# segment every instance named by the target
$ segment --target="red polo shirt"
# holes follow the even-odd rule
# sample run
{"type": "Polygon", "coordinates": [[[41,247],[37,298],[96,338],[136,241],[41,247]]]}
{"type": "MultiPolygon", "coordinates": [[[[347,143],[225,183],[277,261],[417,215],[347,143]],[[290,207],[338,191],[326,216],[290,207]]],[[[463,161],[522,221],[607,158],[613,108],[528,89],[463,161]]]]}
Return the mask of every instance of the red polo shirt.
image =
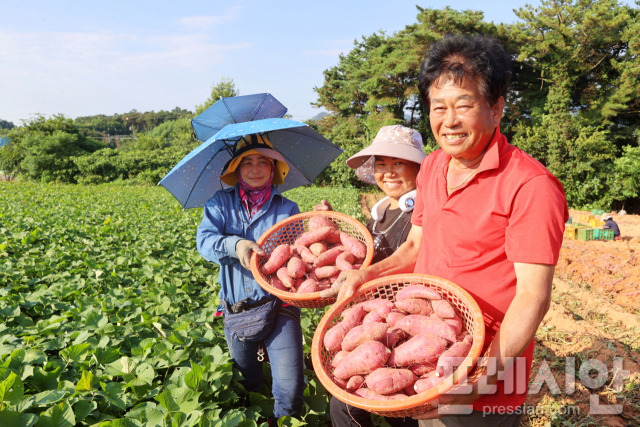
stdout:
{"type": "MultiPolygon", "coordinates": [[[[541,163],[507,142],[506,138],[497,130],[474,177],[450,195],[447,194],[446,178],[450,156],[441,150],[435,151],[423,161],[417,180],[418,192],[411,223],[422,227],[423,237],[417,262],[414,271],[446,278],[463,287],[475,298],[484,314],[486,333],[485,348],[493,339],[515,294],[516,282],[514,263],[557,264],[564,230],[564,224],[568,219],[568,211],[562,185],[541,163]]],[[[522,355],[526,358],[526,379],[523,378],[523,365],[518,369],[514,379],[518,391],[505,393],[503,381],[498,382],[498,393],[483,396],[474,403],[474,409],[482,411],[491,406],[494,412],[503,412],[515,409],[524,403],[533,353],[533,340],[522,355]]]]}

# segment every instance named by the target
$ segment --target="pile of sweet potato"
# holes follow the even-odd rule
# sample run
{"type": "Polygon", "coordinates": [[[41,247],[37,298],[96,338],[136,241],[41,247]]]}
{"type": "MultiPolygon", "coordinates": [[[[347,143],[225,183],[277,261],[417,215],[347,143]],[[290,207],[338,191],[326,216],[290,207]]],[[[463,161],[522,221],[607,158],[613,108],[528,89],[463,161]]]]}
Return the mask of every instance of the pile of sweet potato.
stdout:
{"type": "Polygon", "coordinates": [[[338,229],[332,220],[325,216],[318,215],[310,218],[308,222],[308,231],[303,233],[291,244],[282,244],[275,247],[261,268],[269,283],[275,288],[296,293],[311,293],[328,289],[342,271],[360,268],[367,253],[367,248],[362,242],[345,232],[338,229]]]}
{"type": "Polygon", "coordinates": [[[325,332],[323,344],[328,352],[335,353],[331,361],[334,382],[342,388],[364,398],[385,400],[405,398],[425,391],[436,386],[449,376],[468,354],[472,344],[472,335],[464,329],[463,321],[456,313],[454,307],[435,290],[421,285],[410,285],[396,292],[395,301],[380,298],[357,303],[345,310],[340,321],[325,332]]]}

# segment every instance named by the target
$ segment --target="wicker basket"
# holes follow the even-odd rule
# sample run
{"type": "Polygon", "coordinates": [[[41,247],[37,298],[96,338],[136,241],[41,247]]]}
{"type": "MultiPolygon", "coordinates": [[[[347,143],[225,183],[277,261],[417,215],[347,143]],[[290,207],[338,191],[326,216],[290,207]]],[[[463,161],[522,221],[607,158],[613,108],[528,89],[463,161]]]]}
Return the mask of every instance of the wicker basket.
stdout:
{"type": "Polygon", "coordinates": [[[314,370],[321,383],[332,395],[343,402],[379,415],[393,417],[409,417],[421,414],[433,409],[431,402],[467,376],[476,363],[484,345],[485,331],[483,315],[478,305],[471,295],[459,286],[447,280],[438,277],[421,274],[402,274],[384,277],[367,282],[350,298],[340,301],[329,308],[319,323],[313,338],[311,352],[314,370]],[[463,322],[464,328],[472,334],[473,344],[467,356],[459,367],[454,371],[453,380],[446,380],[428,391],[400,400],[374,400],[362,398],[344,390],[333,382],[331,361],[335,353],[325,349],[323,343],[325,332],[338,322],[344,310],[357,303],[371,299],[382,298],[394,301],[396,292],[406,286],[417,284],[438,290],[444,298],[452,304],[463,322]]]}
{"type": "MultiPolygon", "coordinates": [[[[373,239],[367,228],[353,217],[339,212],[327,211],[314,211],[297,214],[281,221],[270,228],[258,239],[257,243],[268,256],[279,244],[292,244],[303,232],[308,231],[308,221],[315,216],[325,216],[332,220],[338,229],[350,235],[365,244],[367,252],[361,268],[369,266],[373,257],[373,239]]],[[[252,272],[259,285],[268,292],[276,296],[286,303],[303,308],[318,308],[335,303],[335,296],[329,297],[321,297],[321,292],[299,294],[278,289],[272,286],[261,270],[262,265],[266,262],[267,257],[253,253],[250,263],[252,272]]]]}

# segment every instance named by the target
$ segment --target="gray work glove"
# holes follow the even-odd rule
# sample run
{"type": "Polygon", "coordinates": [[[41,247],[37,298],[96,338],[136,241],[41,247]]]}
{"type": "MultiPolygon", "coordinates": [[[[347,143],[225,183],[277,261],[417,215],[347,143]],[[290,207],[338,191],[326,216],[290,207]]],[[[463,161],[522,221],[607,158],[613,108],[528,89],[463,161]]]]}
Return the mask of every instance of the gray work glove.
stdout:
{"type": "Polygon", "coordinates": [[[253,251],[260,255],[264,255],[264,252],[257,243],[246,239],[240,239],[236,244],[236,248],[235,248],[237,256],[242,266],[247,269],[250,269],[250,262],[251,252],[253,251]]]}

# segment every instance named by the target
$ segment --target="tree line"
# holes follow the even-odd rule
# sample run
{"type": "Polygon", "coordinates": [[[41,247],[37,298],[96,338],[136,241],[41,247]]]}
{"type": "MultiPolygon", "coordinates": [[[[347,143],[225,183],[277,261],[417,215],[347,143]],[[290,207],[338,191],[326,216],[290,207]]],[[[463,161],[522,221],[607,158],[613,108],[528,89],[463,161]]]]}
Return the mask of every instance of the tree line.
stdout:
{"type": "MultiPolygon", "coordinates": [[[[513,58],[514,74],[501,129],[511,142],[534,156],[563,182],[570,207],[640,210],[640,90],[640,22],[637,8],[612,0],[542,0],[537,7],[528,5],[515,11],[520,21],[511,25],[485,22],[483,12],[466,10],[417,8],[417,22],[391,35],[382,32],[360,37],[349,52],[340,56],[337,65],[325,70],[323,86],[314,88],[317,94],[316,106],[325,108],[330,114],[307,123],[346,151],[315,182],[321,185],[362,186],[344,160],[370,142],[381,126],[403,123],[422,132],[427,152],[438,148],[429,129],[428,112],[418,95],[417,82],[420,65],[430,45],[448,33],[486,34],[499,38],[513,58]]],[[[120,115],[83,117],[72,120],[59,116],[49,119],[37,119],[23,126],[3,131],[13,142],[0,149],[0,169],[9,170],[31,179],[87,183],[136,178],[142,182],[158,180],[185,154],[197,145],[189,124],[190,119],[221,97],[239,95],[232,79],[224,79],[213,87],[210,98],[193,113],[177,108],[170,112],[152,113],[132,112],[120,115]],[[136,136],[132,142],[111,146],[97,138],[115,134],[136,136]],[[60,164],[44,173],[45,164],[55,156],[60,164]],[[47,162],[32,160],[39,156],[51,156],[47,162]],[[53,131],[44,124],[50,123],[61,128],[53,131]],[[71,151],[69,137],[75,142],[71,151]],[[154,158],[155,163],[143,159],[154,158]]]]}

